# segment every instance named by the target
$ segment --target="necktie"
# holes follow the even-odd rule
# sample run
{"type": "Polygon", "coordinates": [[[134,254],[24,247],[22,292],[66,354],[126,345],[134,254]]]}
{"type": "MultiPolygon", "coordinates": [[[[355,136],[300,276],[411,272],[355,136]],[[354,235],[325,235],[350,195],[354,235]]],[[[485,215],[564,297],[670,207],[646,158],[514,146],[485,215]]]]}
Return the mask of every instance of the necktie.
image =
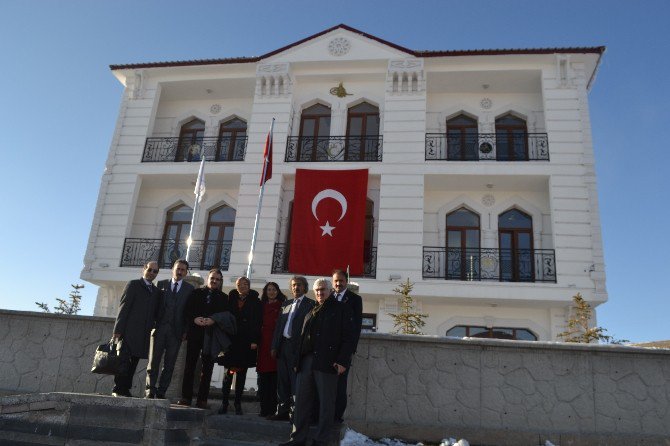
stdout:
{"type": "Polygon", "coordinates": [[[298,310],[302,299],[298,299],[294,304],[294,306],[292,310],[289,315],[289,319],[287,325],[287,332],[289,336],[292,336],[292,331],[293,319],[295,315],[295,314],[298,310]]]}
{"type": "Polygon", "coordinates": [[[145,283],[146,287],[150,294],[151,293],[153,292],[153,285],[150,283],[145,283]]]}
{"type": "Polygon", "coordinates": [[[173,294],[176,295],[178,291],[178,282],[175,282],[173,288],[173,294]]]}

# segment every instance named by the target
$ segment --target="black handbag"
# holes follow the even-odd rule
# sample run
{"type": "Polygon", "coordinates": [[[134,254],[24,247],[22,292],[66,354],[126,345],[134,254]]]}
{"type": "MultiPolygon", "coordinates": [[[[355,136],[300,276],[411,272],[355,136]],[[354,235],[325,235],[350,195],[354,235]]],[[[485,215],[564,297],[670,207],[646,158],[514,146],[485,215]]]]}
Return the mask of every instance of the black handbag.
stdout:
{"type": "Polygon", "coordinates": [[[116,341],[112,338],[109,342],[98,346],[96,350],[91,371],[92,373],[114,375],[121,374],[128,366],[130,362],[130,356],[122,340],[116,341]]]}

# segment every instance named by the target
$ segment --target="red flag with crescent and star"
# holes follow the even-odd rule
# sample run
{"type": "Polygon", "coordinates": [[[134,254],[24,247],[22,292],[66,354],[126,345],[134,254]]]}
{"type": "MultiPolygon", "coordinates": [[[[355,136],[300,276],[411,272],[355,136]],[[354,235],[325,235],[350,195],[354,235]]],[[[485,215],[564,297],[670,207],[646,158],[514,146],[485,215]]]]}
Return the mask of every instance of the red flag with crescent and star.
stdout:
{"type": "Polygon", "coordinates": [[[333,269],[349,266],[351,275],[361,275],[363,271],[363,256],[368,170],[317,170],[297,169],[296,175],[290,239],[289,262],[289,271],[302,274],[315,275],[330,275],[333,269]]]}

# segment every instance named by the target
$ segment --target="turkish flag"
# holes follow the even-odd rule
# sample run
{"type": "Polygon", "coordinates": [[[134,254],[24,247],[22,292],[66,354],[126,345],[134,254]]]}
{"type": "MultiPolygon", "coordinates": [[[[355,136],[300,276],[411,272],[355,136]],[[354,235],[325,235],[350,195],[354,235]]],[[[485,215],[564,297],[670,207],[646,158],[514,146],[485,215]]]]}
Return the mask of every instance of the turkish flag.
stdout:
{"type": "Polygon", "coordinates": [[[351,275],[361,275],[363,271],[364,234],[368,173],[367,169],[353,170],[317,170],[297,169],[296,175],[290,239],[289,268],[290,272],[312,275],[330,275],[333,269],[338,268],[344,269],[349,265],[351,275]]]}

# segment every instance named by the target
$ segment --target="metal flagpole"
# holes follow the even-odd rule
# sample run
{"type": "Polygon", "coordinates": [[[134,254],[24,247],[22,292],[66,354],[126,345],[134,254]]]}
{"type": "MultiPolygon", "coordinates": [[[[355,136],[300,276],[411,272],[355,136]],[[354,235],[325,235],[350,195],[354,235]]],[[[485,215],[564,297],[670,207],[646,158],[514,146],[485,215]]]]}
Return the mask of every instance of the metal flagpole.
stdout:
{"type": "Polygon", "coordinates": [[[192,235],[196,217],[198,209],[198,205],[202,198],[205,189],[204,172],[205,157],[204,148],[201,151],[201,164],[199,170],[194,192],[196,196],[193,211],[191,223],[189,231],[189,235],[186,241],[187,247],[186,256],[185,258],[187,262],[190,262],[189,258],[190,250],[192,243],[192,235]]]}
{"type": "Polygon", "coordinates": [[[259,197],[254,226],[250,250],[248,258],[248,265],[246,273],[246,277],[251,280],[253,257],[256,241],[260,213],[262,204],[268,164],[268,159],[271,155],[270,152],[272,148],[273,129],[274,125],[275,119],[273,116],[271,123],[270,131],[268,136],[268,140],[266,140],[267,155],[264,157],[262,177],[262,182],[259,193],[259,197]]]}

